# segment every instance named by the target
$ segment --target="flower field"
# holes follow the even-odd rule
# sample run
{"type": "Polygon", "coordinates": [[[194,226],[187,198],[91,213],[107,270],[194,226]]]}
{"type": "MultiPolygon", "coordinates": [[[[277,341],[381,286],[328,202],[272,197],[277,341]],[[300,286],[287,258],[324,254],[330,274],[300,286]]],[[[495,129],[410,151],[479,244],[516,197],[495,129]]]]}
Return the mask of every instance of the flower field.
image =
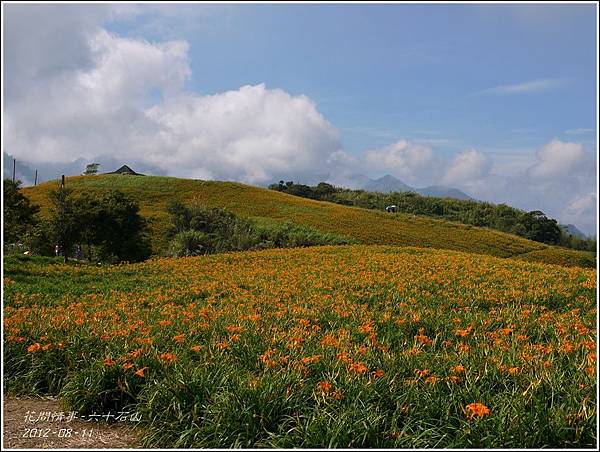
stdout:
{"type": "Polygon", "coordinates": [[[591,447],[596,446],[596,270],[540,264],[444,250],[358,245],[224,254],[192,258],[151,260],[140,264],[98,267],[56,264],[52,259],[6,258],[4,285],[4,367],[6,391],[17,394],[36,392],[59,394],[70,409],[89,414],[127,408],[140,413],[144,445],[152,447],[591,447]]]}

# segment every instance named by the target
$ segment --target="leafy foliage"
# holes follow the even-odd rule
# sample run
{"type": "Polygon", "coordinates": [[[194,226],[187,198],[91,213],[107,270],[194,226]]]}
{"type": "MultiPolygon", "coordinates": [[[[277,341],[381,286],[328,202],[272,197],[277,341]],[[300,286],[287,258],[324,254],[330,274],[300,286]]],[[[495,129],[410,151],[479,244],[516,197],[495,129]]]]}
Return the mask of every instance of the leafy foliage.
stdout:
{"type": "Polygon", "coordinates": [[[532,240],[548,244],[558,244],[569,246],[570,241],[562,239],[563,235],[555,219],[548,219],[543,212],[537,211],[527,212],[502,204],[496,205],[492,203],[458,199],[429,197],[410,192],[381,193],[339,188],[323,182],[313,187],[301,184],[280,181],[279,184],[271,184],[270,189],[312,199],[321,200],[347,205],[383,211],[387,205],[396,205],[398,212],[416,215],[424,215],[481,227],[486,227],[513,234],[532,240]]]}
{"type": "Polygon", "coordinates": [[[136,202],[119,191],[110,191],[100,194],[89,192],[80,192],[74,193],[70,187],[48,192],[52,203],[51,216],[49,222],[51,235],[54,239],[63,255],[65,260],[73,253],[73,249],[76,244],[87,244],[88,260],[94,256],[104,261],[138,261],[147,258],[150,254],[150,248],[146,233],[146,222],[139,214],[139,208],[136,202]]]}
{"type": "Polygon", "coordinates": [[[86,165],[86,168],[83,174],[84,175],[93,175],[97,174],[100,164],[98,163],[91,163],[86,165]]]}
{"type": "Polygon", "coordinates": [[[61,187],[60,189],[49,192],[49,197],[52,204],[51,215],[49,224],[50,228],[50,233],[58,247],[58,249],[64,257],[64,261],[66,262],[73,249],[74,245],[80,240],[82,229],[79,214],[78,216],[77,205],[72,196],[72,189],[61,187]]]}
{"type": "Polygon", "coordinates": [[[173,201],[168,208],[171,218],[172,227],[169,233],[172,238],[170,245],[170,255],[175,256],[189,256],[201,254],[209,254],[230,251],[238,251],[279,247],[283,248],[332,244],[345,244],[352,243],[351,239],[334,234],[321,233],[310,228],[292,225],[288,223],[280,224],[263,221],[252,221],[239,217],[233,213],[221,208],[209,208],[197,203],[187,207],[178,201],[173,201]]]}
{"type": "Polygon", "coordinates": [[[35,214],[39,211],[39,207],[31,203],[29,199],[25,196],[20,188],[21,182],[18,180],[14,182],[9,179],[4,179],[3,184],[3,194],[4,198],[3,213],[3,221],[4,231],[3,238],[5,244],[17,242],[22,240],[27,230],[35,224],[35,214]]]}

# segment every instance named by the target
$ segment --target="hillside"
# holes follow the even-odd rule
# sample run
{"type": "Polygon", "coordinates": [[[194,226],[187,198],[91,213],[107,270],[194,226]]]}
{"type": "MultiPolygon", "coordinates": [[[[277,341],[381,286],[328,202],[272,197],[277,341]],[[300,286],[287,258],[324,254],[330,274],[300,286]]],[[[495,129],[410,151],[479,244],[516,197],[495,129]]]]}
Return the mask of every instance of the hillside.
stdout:
{"type": "MultiPolygon", "coordinates": [[[[500,257],[521,259],[565,265],[595,266],[595,257],[591,254],[552,247],[500,232],[424,217],[401,214],[392,215],[381,212],[307,199],[262,188],[231,182],[205,181],[152,176],[97,175],[68,177],[66,185],[76,190],[80,189],[99,190],[118,189],[126,193],[139,202],[142,215],[150,220],[154,251],[159,254],[166,246],[165,234],[169,226],[169,218],[166,208],[169,201],[175,199],[185,202],[196,200],[208,206],[226,208],[244,217],[289,222],[309,226],[321,231],[339,234],[354,238],[358,243],[425,247],[463,251],[500,257]]],[[[57,181],[50,181],[34,187],[25,188],[24,193],[36,204],[42,206],[42,213],[46,212],[49,205],[47,194],[49,190],[59,187],[57,181]]]]}

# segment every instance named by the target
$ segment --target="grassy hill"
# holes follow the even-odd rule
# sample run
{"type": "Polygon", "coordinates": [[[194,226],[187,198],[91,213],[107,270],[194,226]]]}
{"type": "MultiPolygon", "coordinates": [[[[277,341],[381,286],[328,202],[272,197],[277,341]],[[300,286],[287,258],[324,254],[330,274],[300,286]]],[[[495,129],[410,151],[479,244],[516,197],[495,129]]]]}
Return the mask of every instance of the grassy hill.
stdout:
{"type": "MultiPolygon", "coordinates": [[[[299,224],[309,226],[324,232],[329,232],[351,237],[359,243],[410,246],[456,250],[502,257],[572,266],[595,266],[595,257],[593,253],[580,252],[549,246],[497,231],[423,217],[401,214],[391,214],[302,198],[262,188],[231,182],[205,181],[152,176],[99,175],[68,177],[65,185],[76,190],[84,189],[102,191],[112,189],[121,190],[136,200],[141,208],[141,214],[151,222],[153,248],[156,253],[162,252],[166,245],[166,232],[169,226],[169,216],[166,210],[168,202],[175,199],[185,202],[195,200],[212,207],[222,207],[248,218],[299,224]]],[[[24,193],[36,204],[42,206],[42,213],[47,212],[49,205],[47,192],[58,187],[58,181],[50,181],[34,187],[25,188],[24,193]]]]}

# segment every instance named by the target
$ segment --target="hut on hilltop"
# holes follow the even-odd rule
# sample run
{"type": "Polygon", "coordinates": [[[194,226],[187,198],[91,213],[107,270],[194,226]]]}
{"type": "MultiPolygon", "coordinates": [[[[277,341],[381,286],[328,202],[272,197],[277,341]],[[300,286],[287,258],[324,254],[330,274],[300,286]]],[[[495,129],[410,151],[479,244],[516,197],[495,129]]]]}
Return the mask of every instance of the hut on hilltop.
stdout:
{"type": "Polygon", "coordinates": [[[144,174],[138,173],[136,172],[126,165],[123,165],[123,166],[116,170],[117,171],[106,173],[107,174],[120,174],[127,175],[144,176],[144,174]]]}

